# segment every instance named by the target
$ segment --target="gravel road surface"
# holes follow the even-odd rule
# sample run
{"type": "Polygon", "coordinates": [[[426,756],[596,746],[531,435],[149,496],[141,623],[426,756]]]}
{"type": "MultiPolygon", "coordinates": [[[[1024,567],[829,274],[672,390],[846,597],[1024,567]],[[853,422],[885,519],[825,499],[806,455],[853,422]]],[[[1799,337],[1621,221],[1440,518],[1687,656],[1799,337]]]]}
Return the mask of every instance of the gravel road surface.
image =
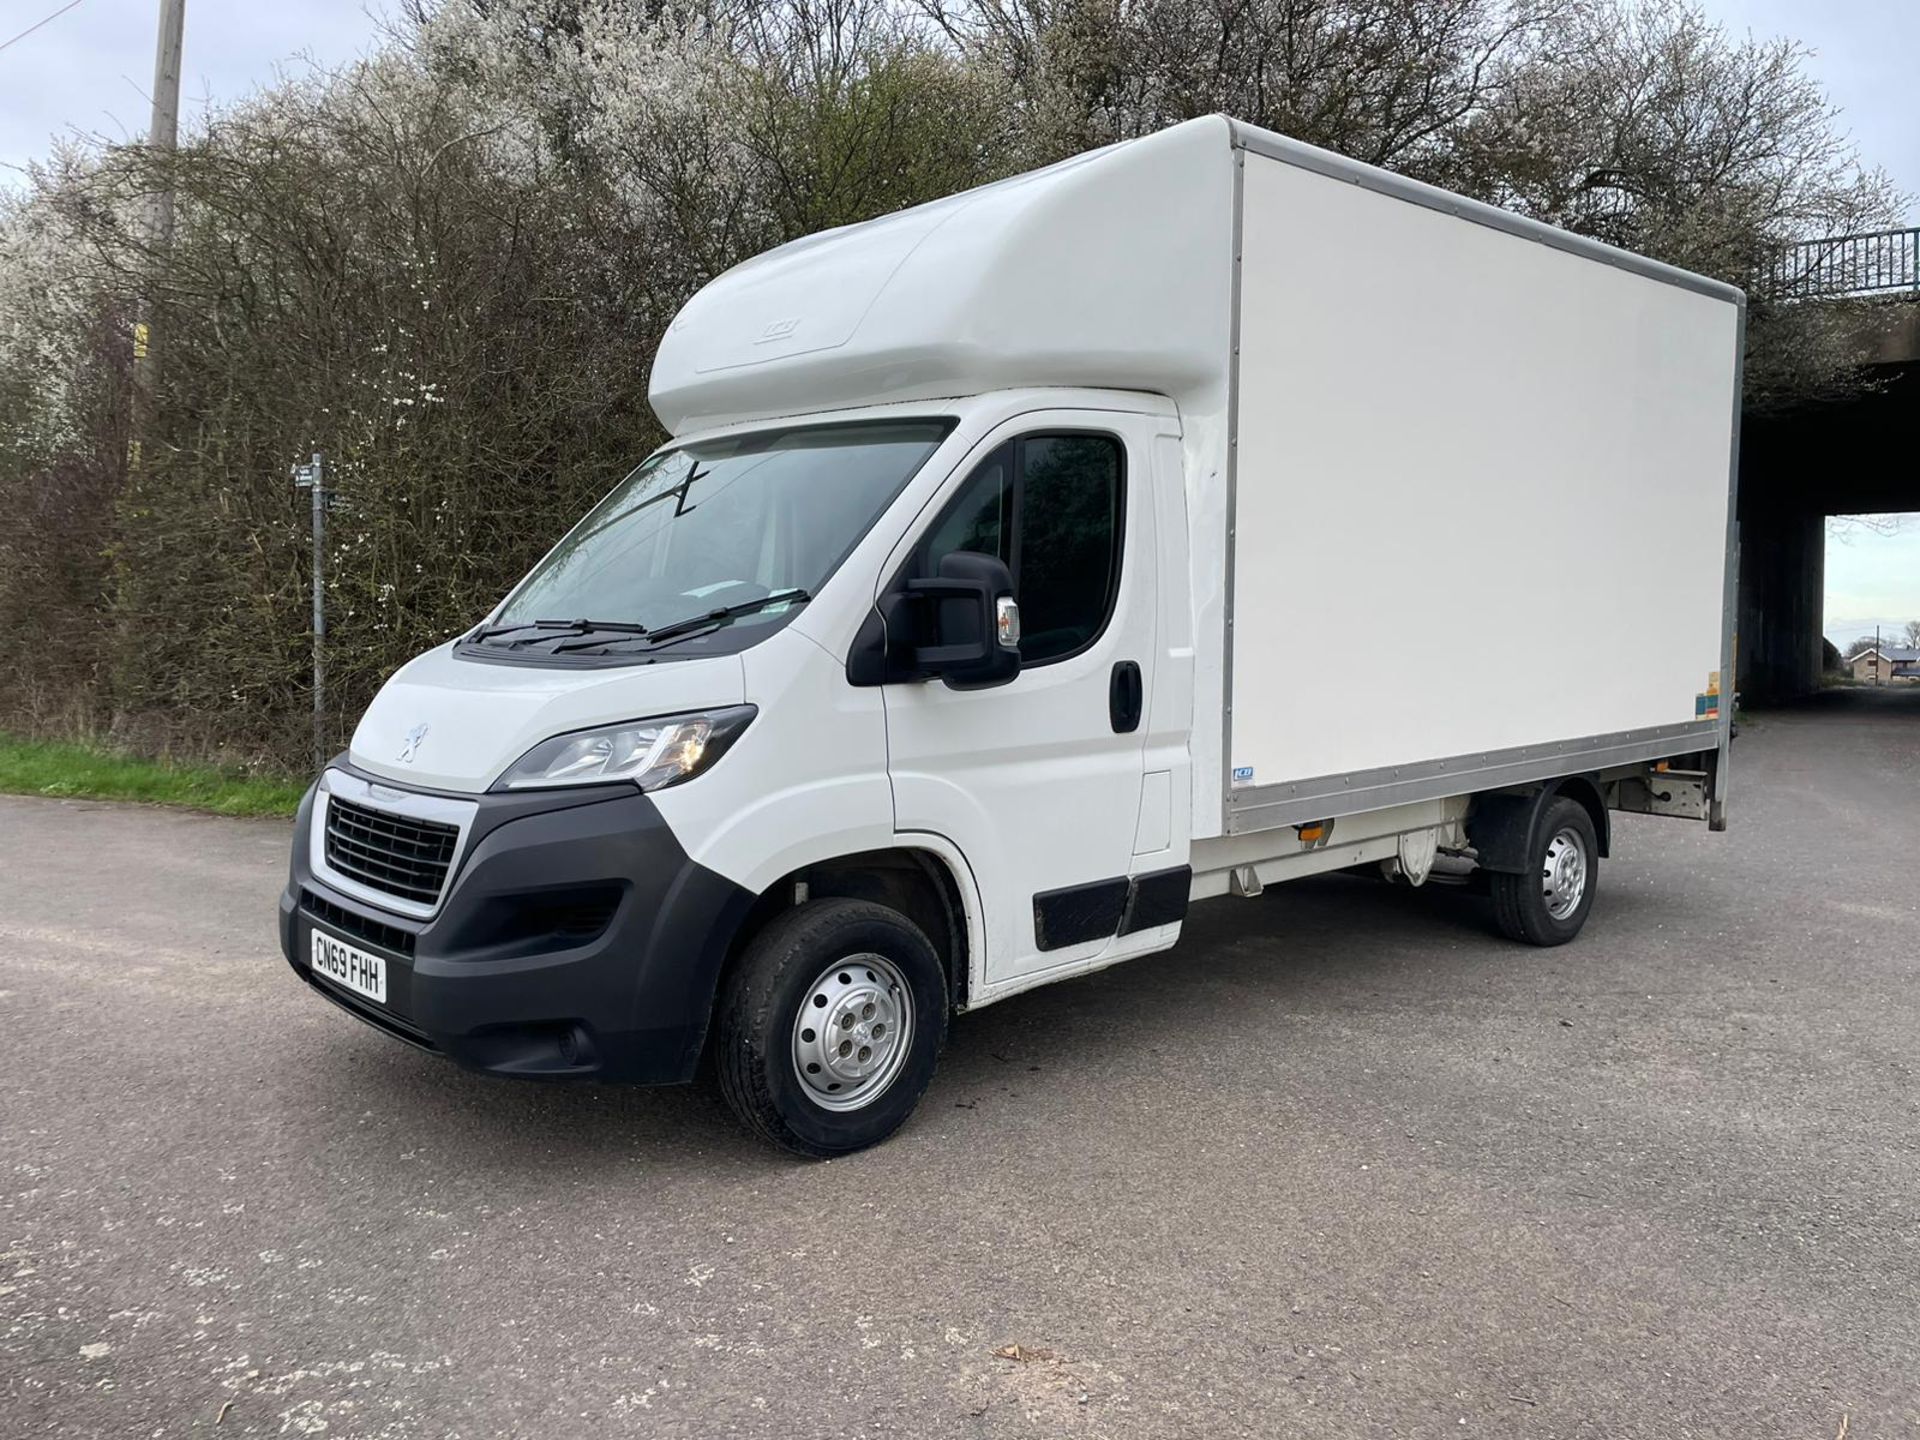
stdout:
{"type": "Polygon", "coordinates": [[[1898,695],[1847,693],[1758,718],[1738,740],[1734,830],[1625,816],[1584,938],[1555,952],[1506,945],[1472,895],[1327,878],[1197,909],[1179,950],[962,1017],[920,1115],[880,1150],[823,1165],[784,1159],[737,1133],[712,1091],[534,1087],[466,1075],[335,1012],[287,974],[273,935],[286,827],[156,810],[0,796],[0,1436],[657,1437],[1436,1436],[1878,1437],[1920,1434],[1920,690],[1898,695]]]}

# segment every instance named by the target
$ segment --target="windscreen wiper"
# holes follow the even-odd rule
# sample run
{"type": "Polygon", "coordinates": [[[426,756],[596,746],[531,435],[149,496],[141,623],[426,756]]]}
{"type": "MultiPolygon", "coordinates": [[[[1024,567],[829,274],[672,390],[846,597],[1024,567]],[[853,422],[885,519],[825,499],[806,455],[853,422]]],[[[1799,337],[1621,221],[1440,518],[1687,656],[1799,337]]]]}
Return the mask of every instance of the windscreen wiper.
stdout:
{"type": "Polygon", "coordinates": [[[534,621],[487,627],[473,633],[467,638],[472,642],[482,642],[507,634],[532,629],[552,631],[576,635],[610,632],[639,636],[649,634],[648,628],[638,623],[581,619],[564,620],[556,619],[540,619],[534,621]]]}
{"type": "Polygon", "coordinates": [[[659,643],[738,616],[758,612],[782,603],[793,604],[804,603],[812,598],[806,589],[796,587],[752,600],[718,608],[657,627],[646,633],[650,642],[659,643]]]}

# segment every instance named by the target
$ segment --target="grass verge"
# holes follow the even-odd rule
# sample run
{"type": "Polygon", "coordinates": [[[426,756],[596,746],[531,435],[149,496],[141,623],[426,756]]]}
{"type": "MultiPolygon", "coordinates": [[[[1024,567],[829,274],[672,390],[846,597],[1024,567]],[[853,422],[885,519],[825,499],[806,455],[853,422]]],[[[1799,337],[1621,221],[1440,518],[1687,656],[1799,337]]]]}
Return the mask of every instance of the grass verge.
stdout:
{"type": "Polygon", "coordinates": [[[304,790],[304,781],[249,775],[212,766],[179,764],[135,758],[88,745],[30,740],[0,734],[0,792],[56,797],[125,801],[177,806],[230,816],[291,816],[304,790]]]}

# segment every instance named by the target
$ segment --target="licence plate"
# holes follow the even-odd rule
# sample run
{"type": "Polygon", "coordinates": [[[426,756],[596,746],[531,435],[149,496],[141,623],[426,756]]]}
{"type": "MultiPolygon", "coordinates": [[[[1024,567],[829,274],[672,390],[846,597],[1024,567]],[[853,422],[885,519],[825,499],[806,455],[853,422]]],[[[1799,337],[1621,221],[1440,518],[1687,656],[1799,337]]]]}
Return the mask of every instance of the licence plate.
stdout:
{"type": "Polygon", "coordinates": [[[383,1004],[387,1001],[386,961],[381,957],[367,953],[333,936],[315,929],[311,931],[311,967],[317,973],[351,991],[383,1004]]]}

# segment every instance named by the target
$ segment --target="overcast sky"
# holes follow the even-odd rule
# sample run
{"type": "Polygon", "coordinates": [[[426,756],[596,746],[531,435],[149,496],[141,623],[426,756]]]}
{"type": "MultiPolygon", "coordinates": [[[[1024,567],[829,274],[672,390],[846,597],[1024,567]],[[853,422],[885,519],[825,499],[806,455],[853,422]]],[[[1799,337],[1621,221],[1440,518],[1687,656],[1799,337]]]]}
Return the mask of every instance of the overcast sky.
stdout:
{"type": "MultiPolygon", "coordinates": [[[[119,139],[143,135],[148,124],[159,0],[80,0],[76,6],[0,53],[0,183],[17,182],[19,165],[46,153],[50,135],[78,130],[119,139]]],[[[273,78],[278,65],[298,65],[303,54],[329,65],[353,58],[374,44],[386,5],[359,0],[187,0],[181,97],[184,118],[199,109],[207,98],[230,100],[273,78]]],[[[59,9],[67,0],[0,0],[0,43],[59,9]]]]}
{"type": "MultiPolygon", "coordinates": [[[[77,130],[121,138],[141,134],[147,123],[158,0],[81,0],[73,9],[0,52],[0,184],[18,183],[18,166],[46,152],[51,135],[77,130]]],[[[1920,220],[1920,0],[1703,0],[1708,11],[1736,32],[1791,35],[1818,50],[1810,66],[1828,90],[1866,162],[1884,167],[1909,196],[1910,215],[1920,220]]],[[[182,106],[189,116],[208,99],[232,100],[307,56],[328,66],[351,58],[375,44],[387,0],[188,0],[182,106]]],[[[1841,644],[1873,626],[1920,617],[1920,524],[1891,539],[1858,533],[1828,546],[1827,633],[1841,644]]],[[[0,0],[0,43],[58,10],[65,0],[0,0]]]]}
{"type": "MultiPolygon", "coordinates": [[[[76,129],[122,137],[145,131],[158,0],[80,0],[76,7],[0,53],[0,184],[29,158],[45,153],[50,134],[76,129]]],[[[1735,31],[1793,35],[1819,50],[1811,68],[1845,112],[1845,121],[1867,161],[1885,168],[1910,195],[1920,195],[1920,80],[1914,69],[1920,50],[1920,0],[1704,0],[1705,8],[1735,31]]],[[[190,111],[203,98],[228,99],[239,96],[303,53],[329,64],[350,58],[374,43],[384,0],[188,0],[182,104],[190,111]]],[[[0,42],[58,10],[67,0],[0,0],[0,42]]]]}
{"type": "Polygon", "coordinates": [[[1877,625],[1885,635],[1899,635],[1907,621],[1920,620],[1920,522],[1920,517],[1907,517],[1899,533],[1888,538],[1855,527],[1837,526],[1831,528],[1827,546],[1824,629],[1827,638],[1843,649],[1856,638],[1872,635],[1877,625]]]}

